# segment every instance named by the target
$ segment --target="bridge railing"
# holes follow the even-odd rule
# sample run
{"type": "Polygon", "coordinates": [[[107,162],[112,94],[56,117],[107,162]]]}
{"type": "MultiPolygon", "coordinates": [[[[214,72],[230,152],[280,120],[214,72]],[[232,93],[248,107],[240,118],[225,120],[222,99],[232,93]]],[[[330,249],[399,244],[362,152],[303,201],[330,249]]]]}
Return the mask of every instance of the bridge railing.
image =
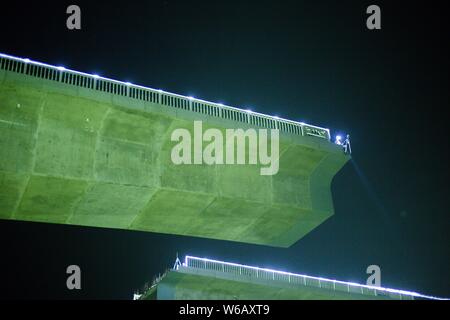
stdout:
{"type": "Polygon", "coordinates": [[[204,270],[212,272],[216,274],[225,274],[234,276],[238,278],[243,278],[259,280],[277,281],[295,285],[299,285],[308,286],[356,294],[360,294],[376,296],[383,296],[398,299],[410,300],[415,298],[434,299],[438,298],[419,294],[414,292],[371,286],[348,282],[304,275],[244,265],[198,257],[186,256],[183,266],[189,269],[204,270]]]}
{"type": "Polygon", "coordinates": [[[8,71],[48,80],[90,89],[158,104],[174,108],[182,109],[211,116],[243,123],[264,128],[274,129],[278,129],[283,132],[304,136],[314,136],[328,140],[330,140],[330,133],[329,129],[319,127],[303,123],[228,106],[221,104],[167,92],[107,78],[50,65],[21,58],[0,54],[0,70],[8,71]]]}

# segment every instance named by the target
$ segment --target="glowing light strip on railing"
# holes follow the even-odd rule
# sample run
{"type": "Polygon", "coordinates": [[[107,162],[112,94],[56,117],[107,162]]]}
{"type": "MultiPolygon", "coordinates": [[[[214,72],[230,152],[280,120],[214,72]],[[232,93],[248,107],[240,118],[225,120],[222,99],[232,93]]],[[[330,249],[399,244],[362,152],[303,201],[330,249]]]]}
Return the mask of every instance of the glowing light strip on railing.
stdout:
{"type": "Polygon", "coordinates": [[[183,264],[183,266],[189,267],[188,260],[195,260],[207,262],[217,263],[232,266],[239,267],[261,271],[284,275],[299,277],[333,283],[342,284],[354,287],[371,289],[373,290],[386,292],[412,296],[422,298],[437,300],[450,300],[450,299],[446,298],[442,298],[433,296],[424,295],[419,293],[402,290],[364,285],[356,283],[324,278],[292,273],[288,272],[275,270],[271,269],[245,265],[235,263],[227,262],[205,258],[201,258],[187,255],[183,264]]]}
{"type": "Polygon", "coordinates": [[[152,88],[129,83],[108,78],[94,74],[90,74],[82,72],[69,69],[62,66],[54,66],[40,62],[31,60],[27,58],[21,58],[1,53],[0,52],[0,57],[11,59],[30,64],[40,65],[41,66],[54,69],[61,71],[68,72],[80,75],[108,81],[132,87],[159,92],[180,98],[187,99],[199,102],[216,106],[220,108],[230,109],[238,112],[247,113],[276,121],[280,121],[296,125],[305,126],[321,130],[325,130],[328,135],[328,139],[331,138],[329,129],[287,119],[281,118],[277,116],[272,116],[250,110],[246,110],[218,103],[208,101],[192,97],[185,96],[177,94],[164,91],[160,89],[156,89],[152,88]]]}

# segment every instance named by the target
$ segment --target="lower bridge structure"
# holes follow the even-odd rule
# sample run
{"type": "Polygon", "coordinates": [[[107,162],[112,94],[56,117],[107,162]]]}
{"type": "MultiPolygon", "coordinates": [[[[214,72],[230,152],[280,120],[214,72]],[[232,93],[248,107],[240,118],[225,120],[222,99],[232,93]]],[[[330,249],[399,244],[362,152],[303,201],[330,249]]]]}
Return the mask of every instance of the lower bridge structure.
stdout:
{"type": "Polygon", "coordinates": [[[158,282],[141,295],[135,295],[135,299],[182,300],[319,300],[323,299],[328,300],[407,300],[422,299],[441,300],[441,298],[430,296],[408,291],[364,285],[355,283],[310,276],[240,264],[190,256],[186,256],[183,263],[176,263],[173,269],[165,274],[158,282]]]}

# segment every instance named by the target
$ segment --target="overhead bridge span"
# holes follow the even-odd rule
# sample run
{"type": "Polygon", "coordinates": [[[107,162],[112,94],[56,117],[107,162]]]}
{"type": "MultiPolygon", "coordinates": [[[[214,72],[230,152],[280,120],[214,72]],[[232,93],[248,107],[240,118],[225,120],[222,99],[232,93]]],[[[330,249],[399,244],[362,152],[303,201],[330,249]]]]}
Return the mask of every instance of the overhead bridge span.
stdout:
{"type": "Polygon", "coordinates": [[[282,247],[290,246],[334,214],[330,185],[334,176],[351,157],[344,154],[341,148],[330,141],[330,131],[325,128],[280,118],[93,75],[16,57],[0,54],[0,219],[6,219],[146,231],[226,240],[282,247]],[[217,164],[176,165],[170,157],[175,143],[170,136],[175,129],[183,128],[194,134],[194,121],[202,121],[204,129],[215,128],[225,133],[226,129],[279,129],[279,171],[273,175],[260,175],[261,164],[247,164],[237,165],[217,164]]]}

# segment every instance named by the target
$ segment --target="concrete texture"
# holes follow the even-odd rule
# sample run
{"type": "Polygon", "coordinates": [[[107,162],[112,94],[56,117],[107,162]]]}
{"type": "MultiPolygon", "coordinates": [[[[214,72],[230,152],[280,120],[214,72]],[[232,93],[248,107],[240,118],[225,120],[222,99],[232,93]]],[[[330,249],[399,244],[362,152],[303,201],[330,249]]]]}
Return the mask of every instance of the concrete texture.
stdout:
{"type": "Polygon", "coordinates": [[[328,218],[334,213],[330,187],[333,176],[348,160],[341,148],[323,139],[280,133],[280,171],[275,176],[260,176],[260,165],[174,165],[170,158],[171,149],[176,143],[170,141],[170,135],[175,128],[186,128],[192,132],[194,120],[205,120],[204,128],[213,127],[221,129],[246,127],[241,123],[134,99],[0,70],[0,218],[20,220],[136,230],[219,239],[283,247],[289,247],[328,218]]]}

